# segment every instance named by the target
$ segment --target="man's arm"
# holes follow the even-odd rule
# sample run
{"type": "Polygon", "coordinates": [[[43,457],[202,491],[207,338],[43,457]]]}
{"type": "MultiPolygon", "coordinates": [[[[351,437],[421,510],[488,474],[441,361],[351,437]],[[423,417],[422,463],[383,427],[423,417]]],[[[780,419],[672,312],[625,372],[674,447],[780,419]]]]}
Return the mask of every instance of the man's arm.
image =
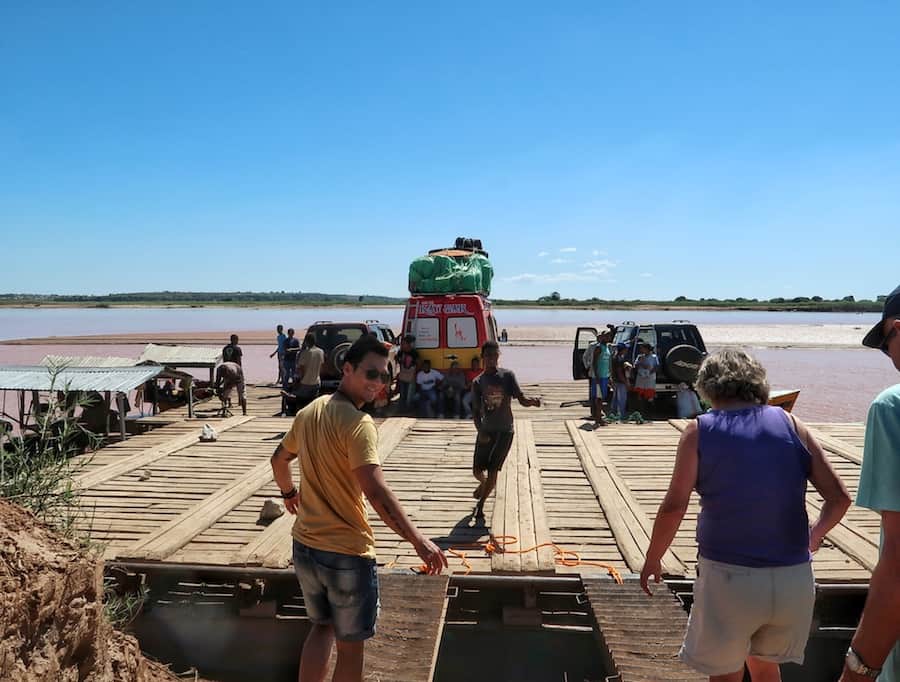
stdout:
{"type": "MultiPolygon", "coordinates": [[[[881,515],[883,540],[880,557],[870,581],[867,599],[857,630],[850,645],[869,668],[881,668],[888,654],[900,637],[900,543],[900,511],[883,511],[881,515]]],[[[852,673],[845,666],[840,682],[871,682],[871,678],[852,673]]]]}
{"type": "Polygon", "coordinates": [[[292,496],[284,499],[285,507],[288,512],[296,515],[300,499],[299,493],[293,481],[293,477],[291,471],[291,462],[297,458],[297,454],[288,450],[281,444],[279,444],[270,459],[275,481],[283,495],[292,491],[295,493],[292,496]]]}
{"type": "Polygon", "coordinates": [[[384,480],[382,468],[376,464],[368,464],[353,469],[353,473],[363,492],[378,515],[395,533],[412,544],[417,554],[424,561],[428,574],[439,574],[447,565],[447,560],[442,550],[430,540],[424,537],[408,518],[399,501],[384,480]]]}

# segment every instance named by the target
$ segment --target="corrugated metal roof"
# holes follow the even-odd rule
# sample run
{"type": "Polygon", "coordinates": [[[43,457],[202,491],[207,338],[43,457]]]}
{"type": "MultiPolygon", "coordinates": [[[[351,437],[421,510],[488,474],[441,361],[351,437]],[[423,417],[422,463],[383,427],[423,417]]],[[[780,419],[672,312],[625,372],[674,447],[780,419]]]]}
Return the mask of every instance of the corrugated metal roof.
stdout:
{"type": "Polygon", "coordinates": [[[190,346],[172,346],[152,344],[147,344],[137,363],[151,362],[157,364],[175,367],[214,367],[221,360],[221,350],[217,348],[190,346]]]}
{"type": "Polygon", "coordinates": [[[0,365],[0,390],[35,390],[44,391],[51,390],[127,392],[136,388],[161,372],[163,368],[155,366],[106,368],[92,367],[69,367],[60,369],[55,376],[51,368],[39,365],[32,366],[0,365]]]}
{"type": "Polygon", "coordinates": [[[137,359],[111,356],[73,356],[47,355],[39,362],[43,366],[89,367],[98,368],[121,367],[130,367],[137,365],[137,359]]]}

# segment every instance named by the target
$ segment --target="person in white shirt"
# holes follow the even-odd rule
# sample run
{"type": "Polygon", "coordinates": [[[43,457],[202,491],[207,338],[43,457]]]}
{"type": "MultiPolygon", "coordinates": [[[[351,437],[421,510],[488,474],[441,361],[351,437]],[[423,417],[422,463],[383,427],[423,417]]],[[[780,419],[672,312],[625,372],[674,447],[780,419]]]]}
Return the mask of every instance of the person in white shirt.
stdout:
{"type": "Polygon", "coordinates": [[[425,412],[427,417],[434,417],[436,407],[437,417],[443,417],[443,412],[438,389],[443,378],[443,374],[436,370],[432,370],[430,360],[425,360],[420,371],[416,375],[417,392],[420,406],[424,406],[425,412]]]}

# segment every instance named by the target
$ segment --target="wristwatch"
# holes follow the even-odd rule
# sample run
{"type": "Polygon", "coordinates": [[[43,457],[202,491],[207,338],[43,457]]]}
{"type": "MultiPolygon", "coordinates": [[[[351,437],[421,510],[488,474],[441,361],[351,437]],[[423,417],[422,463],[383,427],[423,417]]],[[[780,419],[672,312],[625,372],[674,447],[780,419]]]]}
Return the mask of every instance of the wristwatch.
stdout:
{"type": "Polygon", "coordinates": [[[871,668],[864,663],[858,653],[851,646],[847,652],[845,661],[848,669],[853,673],[874,679],[877,678],[882,669],[871,668]]]}

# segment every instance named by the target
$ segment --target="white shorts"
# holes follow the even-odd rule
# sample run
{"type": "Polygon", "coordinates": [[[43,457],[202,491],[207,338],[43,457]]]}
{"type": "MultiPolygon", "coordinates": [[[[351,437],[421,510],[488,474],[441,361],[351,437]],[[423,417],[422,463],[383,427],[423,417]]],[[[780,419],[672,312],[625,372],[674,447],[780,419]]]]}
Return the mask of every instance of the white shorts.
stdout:
{"type": "Polygon", "coordinates": [[[815,596],[815,588],[811,563],[783,567],[755,568],[722,563],[699,557],[698,576],[694,586],[694,599],[683,644],[679,656],[684,663],[707,675],[724,675],[741,670],[748,655],[774,663],[802,663],[811,625],[815,596]]]}

